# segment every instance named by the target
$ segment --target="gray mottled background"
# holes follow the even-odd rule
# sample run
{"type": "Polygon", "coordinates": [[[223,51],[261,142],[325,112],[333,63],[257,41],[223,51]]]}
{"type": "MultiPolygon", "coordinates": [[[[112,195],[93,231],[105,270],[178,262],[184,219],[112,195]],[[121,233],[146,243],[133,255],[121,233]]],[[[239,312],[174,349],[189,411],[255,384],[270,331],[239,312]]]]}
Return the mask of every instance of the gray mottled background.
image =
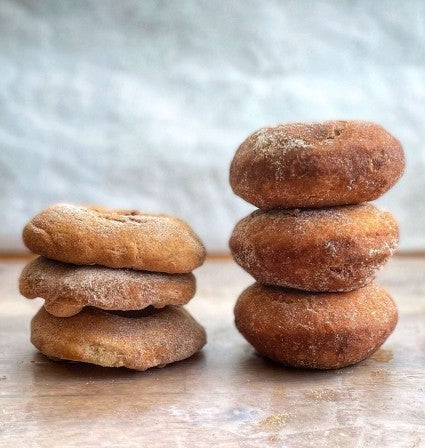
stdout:
{"type": "Polygon", "coordinates": [[[2,210],[0,251],[21,250],[20,231],[29,216],[53,202],[92,203],[174,213],[188,220],[214,252],[226,250],[228,236],[236,220],[252,209],[232,194],[228,184],[228,166],[237,145],[248,133],[264,125],[290,121],[353,118],[369,119],[381,123],[404,143],[408,167],[404,179],[378,202],[395,213],[401,224],[403,250],[425,250],[425,1],[407,1],[205,1],[23,1],[0,0],[0,206],[2,210]]]}

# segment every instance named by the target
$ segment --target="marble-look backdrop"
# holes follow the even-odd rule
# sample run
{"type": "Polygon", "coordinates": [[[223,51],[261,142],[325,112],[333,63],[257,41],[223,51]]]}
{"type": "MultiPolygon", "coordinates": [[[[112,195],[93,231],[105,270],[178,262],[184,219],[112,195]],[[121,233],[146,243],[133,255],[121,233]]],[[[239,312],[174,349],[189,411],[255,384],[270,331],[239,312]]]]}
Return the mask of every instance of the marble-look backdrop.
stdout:
{"type": "Polygon", "coordinates": [[[356,118],[379,121],[401,140],[406,150],[408,167],[404,179],[378,203],[394,212],[401,224],[403,250],[425,250],[425,4],[422,0],[394,1],[347,0],[333,1],[300,0],[286,1],[232,1],[0,0],[0,205],[2,212],[0,231],[0,251],[21,250],[20,231],[27,219],[43,207],[56,202],[90,203],[174,213],[187,219],[206,242],[210,251],[224,251],[234,222],[252,209],[233,195],[228,185],[228,166],[236,147],[250,132],[262,126],[279,122],[336,118],[356,118]]]}

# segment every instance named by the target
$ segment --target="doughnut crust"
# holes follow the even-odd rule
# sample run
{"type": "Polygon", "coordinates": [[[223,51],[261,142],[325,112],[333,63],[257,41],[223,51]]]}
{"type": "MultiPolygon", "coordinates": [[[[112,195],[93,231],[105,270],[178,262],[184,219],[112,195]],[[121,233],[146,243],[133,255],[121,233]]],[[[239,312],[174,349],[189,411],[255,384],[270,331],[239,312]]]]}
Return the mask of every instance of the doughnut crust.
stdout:
{"type": "Polygon", "coordinates": [[[235,261],[260,283],[311,291],[349,291],[363,286],[370,282],[397,248],[399,233],[397,223],[391,214],[366,203],[366,204],[319,209],[256,211],[239,222],[235,227],[230,240],[230,247],[235,261]]]}
{"type": "Polygon", "coordinates": [[[379,125],[363,121],[327,121],[318,123],[305,123],[283,124],[274,127],[262,128],[247,138],[239,147],[232,162],[230,170],[230,184],[235,194],[258,207],[265,210],[276,208],[308,208],[340,205],[355,204],[376,199],[393,186],[402,175],[405,163],[403,150],[399,142],[379,125]]]}
{"type": "Polygon", "coordinates": [[[205,258],[205,249],[199,238],[185,222],[175,217],[166,215],[145,214],[134,210],[117,210],[60,204],[46,209],[34,217],[25,227],[23,233],[24,244],[35,253],[54,260],[80,265],[97,264],[113,268],[127,268],[168,273],[188,273],[202,264],[205,258]]]}
{"type": "Polygon", "coordinates": [[[85,362],[107,367],[124,367],[143,371],[155,366],[161,366],[190,357],[206,344],[206,336],[204,328],[196,322],[190,314],[181,307],[168,306],[160,310],[146,310],[140,313],[113,313],[93,308],[86,308],[75,316],[64,318],[52,316],[42,307],[31,321],[31,342],[40,352],[51,358],[85,362]]]}
{"type": "Polygon", "coordinates": [[[358,363],[369,356],[381,346],[397,325],[397,310],[395,304],[384,288],[375,283],[354,291],[343,293],[311,293],[261,285],[256,283],[242,293],[235,306],[235,323],[239,331],[260,354],[288,366],[317,369],[334,369],[358,363]]]}
{"type": "Polygon", "coordinates": [[[170,274],[154,273],[124,269],[115,269],[99,266],[81,266],[68,264],[38,257],[27,265],[22,272],[19,281],[20,294],[30,299],[40,297],[45,299],[45,308],[49,313],[59,317],[70,317],[81,311],[84,306],[91,306],[107,310],[139,310],[150,306],[161,308],[167,305],[182,305],[186,303],[194,296],[196,289],[196,281],[193,274],[170,274]]]}

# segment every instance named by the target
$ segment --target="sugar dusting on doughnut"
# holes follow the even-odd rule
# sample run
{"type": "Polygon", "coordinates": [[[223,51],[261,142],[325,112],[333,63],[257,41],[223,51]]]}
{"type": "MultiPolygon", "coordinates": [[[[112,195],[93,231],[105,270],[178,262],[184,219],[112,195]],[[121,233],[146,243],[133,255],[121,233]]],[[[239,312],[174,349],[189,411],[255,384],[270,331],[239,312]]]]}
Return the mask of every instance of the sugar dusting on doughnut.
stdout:
{"type": "MultiPolygon", "coordinates": [[[[302,149],[312,147],[312,145],[306,142],[304,139],[291,137],[285,127],[277,127],[274,132],[270,132],[270,128],[263,128],[253,134],[251,137],[254,142],[255,151],[265,154],[273,154],[278,150],[281,154],[294,149],[302,149]]],[[[278,163],[282,160],[274,158],[273,162],[278,163]]]]}

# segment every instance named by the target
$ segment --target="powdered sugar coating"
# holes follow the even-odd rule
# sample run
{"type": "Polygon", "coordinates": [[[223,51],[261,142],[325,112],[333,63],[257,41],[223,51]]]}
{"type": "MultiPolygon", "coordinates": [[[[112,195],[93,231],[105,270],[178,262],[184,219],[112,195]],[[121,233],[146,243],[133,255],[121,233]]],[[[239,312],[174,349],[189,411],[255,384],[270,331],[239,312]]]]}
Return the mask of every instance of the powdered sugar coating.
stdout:
{"type": "Polygon", "coordinates": [[[161,308],[167,305],[182,305],[186,303],[194,296],[196,289],[196,281],[193,274],[172,274],[154,273],[124,269],[115,269],[99,266],[78,266],[46,259],[41,256],[27,264],[20,277],[19,284],[21,294],[30,299],[40,297],[45,298],[45,307],[48,312],[59,317],[67,317],[77,314],[84,306],[91,306],[107,310],[139,310],[151,306],[161,308]]]}
{"type": "Polygon", "coordinates": [[[262,209],[330,206],[360,203],[376,199],[391,187],[402,175],[404,168],[404,155],[400,143],[380,126],[373,123],[358,121],[328,121],[317,123],[301,123],[285,124],[260,129],[247,138],[239,147],[232,162],[230,170],[230,183],[235,194],[262,209]]]}
{"type": "Polygon", "coordinates": [[[255,348],[259,353],[283,364],[298,367],[320,369],[338,368],[354,364],[371,355],[386,339],[393,330],[397,322],[397,312],[394,302],[382,286],[373,283],[354,291],[343,293],[311,293],[261,285],[256,283],[242,293],[235,306],[235,323],[240,332],[255,348]]]}
{"type": "Polygon", "coordinates": [[[390,213],[379,210],[370,203],[358,205],[318,209],[257,211],[240,221],[235,227],[230,240],[230,247],[235,261],[260,283],[287,287],[309,291],[349,291],[365,285],[373,279],[378,271],[395,251],[398,244],[398,225],[390,213]]]}
{"type": "Polygon", "coordinates": [[[114,268],[127,268],[157,272],[174,273],[188,273],[202,264],[205,258],[205,249],[199,238],[185,222],[173,216],[141,213],[134,210],[113,210],[90,207],[81,207],[65,204],[59,204],[46,209],[34,217],[24,228],[23,237],[25,245],[33,252],[51,259],[81,265],[97,264],[114,268]]]}
{"type": "MultiPolygon", "coordinates": [[[[283,126],[277,126],[271,133],[271,128],[262,128],[254,133],[251,137],[254,143],[255,152],[265,154],[274,155],[276,148],[279,148],[281,155],[296,149],[303,149],[312,147],[312,144],[306,142],[305,138],[295,138],[289,133],[287,127],[283,126]]],[[[272,162],[278,163],[280,160],[275,158],[272,162]]],[[[301,126],[296,124],[293,126],[301,126]]]]}

